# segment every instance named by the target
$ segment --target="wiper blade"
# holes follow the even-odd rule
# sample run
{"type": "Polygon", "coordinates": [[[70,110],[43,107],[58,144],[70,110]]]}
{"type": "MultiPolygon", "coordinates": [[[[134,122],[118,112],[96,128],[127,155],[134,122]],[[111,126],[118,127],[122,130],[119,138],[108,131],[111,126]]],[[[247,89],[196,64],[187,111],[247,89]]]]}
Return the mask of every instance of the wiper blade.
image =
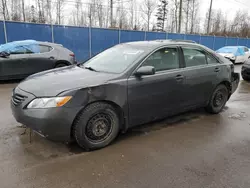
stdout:
{"type": "Polygon", "coordinates": [[[84,66],[84,68],[92,71],[98,72],[98,71],[91,67],[84,66]]]}

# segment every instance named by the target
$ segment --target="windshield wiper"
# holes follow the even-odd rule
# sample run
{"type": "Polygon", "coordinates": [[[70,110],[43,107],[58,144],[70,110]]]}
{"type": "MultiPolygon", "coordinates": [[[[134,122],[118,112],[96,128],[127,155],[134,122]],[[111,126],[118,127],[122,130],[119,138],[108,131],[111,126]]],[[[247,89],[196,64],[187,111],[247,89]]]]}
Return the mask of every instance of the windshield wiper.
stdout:
{"type": "Polygon", "coordinates": [[[92,71],[98,72],[98,71],[91,67],[85,66],[83,66],[84,68],[92,71]]]}

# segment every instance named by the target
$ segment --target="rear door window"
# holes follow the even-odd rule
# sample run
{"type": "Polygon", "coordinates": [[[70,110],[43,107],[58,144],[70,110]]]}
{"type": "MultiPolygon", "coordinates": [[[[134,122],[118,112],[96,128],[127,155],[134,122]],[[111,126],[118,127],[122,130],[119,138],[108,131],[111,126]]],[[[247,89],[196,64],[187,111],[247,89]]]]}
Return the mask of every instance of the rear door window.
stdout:
{"type": "Polygon", "coordinates": [[[186,65],[186,67],[191,67],[195,66],[206,65],[207,63],[206,59],[206,55],[205,52],[199,49],[189,48],[185,48],[184,46],[183,51],[183,53],[186,65]]]}

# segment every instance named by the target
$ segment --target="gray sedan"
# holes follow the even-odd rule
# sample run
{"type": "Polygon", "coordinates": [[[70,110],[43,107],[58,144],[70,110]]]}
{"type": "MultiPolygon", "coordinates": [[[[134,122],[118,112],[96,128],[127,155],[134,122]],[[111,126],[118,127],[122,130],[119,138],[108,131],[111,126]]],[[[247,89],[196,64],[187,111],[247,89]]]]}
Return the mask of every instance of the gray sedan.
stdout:
{"type": "Polygon", "coordinates": [[[6,44],[0,45],[0,80],[17,79],[21,79],[26,77],[32,74],[50,69],[74,64],[75,60],[74,53],[69,50],[65,48],[61,45],[47,42],[40,42],[32,40],[27,40],[23,41],[19,41],[11,42],[6,44]]]}
{"type": "Polygon", "coordinates": [[[119,132],[124,132],[129,128],[152,121],[200,107],[205,107],[208,112],[215,114],[221,112],[227,102],[238,86],[239,80],[239,74],[234,72],[234,66],[230,61],[201,45],[191,43],[168,41],[147,41],[121,44],[113,47],[101,53],[89,60],[81,66],[71,66],[39,73],[29,77],[14,89],[11,104],[13,114],[17,121],[26,125],[42,136],[52,140],[68,142],[73,138],[83,148],[92,150],[105,147],[115,139],[119,132]]]}

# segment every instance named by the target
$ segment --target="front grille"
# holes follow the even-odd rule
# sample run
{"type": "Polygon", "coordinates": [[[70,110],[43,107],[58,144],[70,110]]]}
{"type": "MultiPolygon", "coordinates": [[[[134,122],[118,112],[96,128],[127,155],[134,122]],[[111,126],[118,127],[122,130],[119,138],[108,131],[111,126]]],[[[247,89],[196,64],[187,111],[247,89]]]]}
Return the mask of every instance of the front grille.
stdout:
{"type": "Polygon", "coordinates": [[[25,96],[17,93],[13,93],[12,98],[12,103],[16,106],[20,105],[25,99],[26,98],[28,97],[25,96]]]}

